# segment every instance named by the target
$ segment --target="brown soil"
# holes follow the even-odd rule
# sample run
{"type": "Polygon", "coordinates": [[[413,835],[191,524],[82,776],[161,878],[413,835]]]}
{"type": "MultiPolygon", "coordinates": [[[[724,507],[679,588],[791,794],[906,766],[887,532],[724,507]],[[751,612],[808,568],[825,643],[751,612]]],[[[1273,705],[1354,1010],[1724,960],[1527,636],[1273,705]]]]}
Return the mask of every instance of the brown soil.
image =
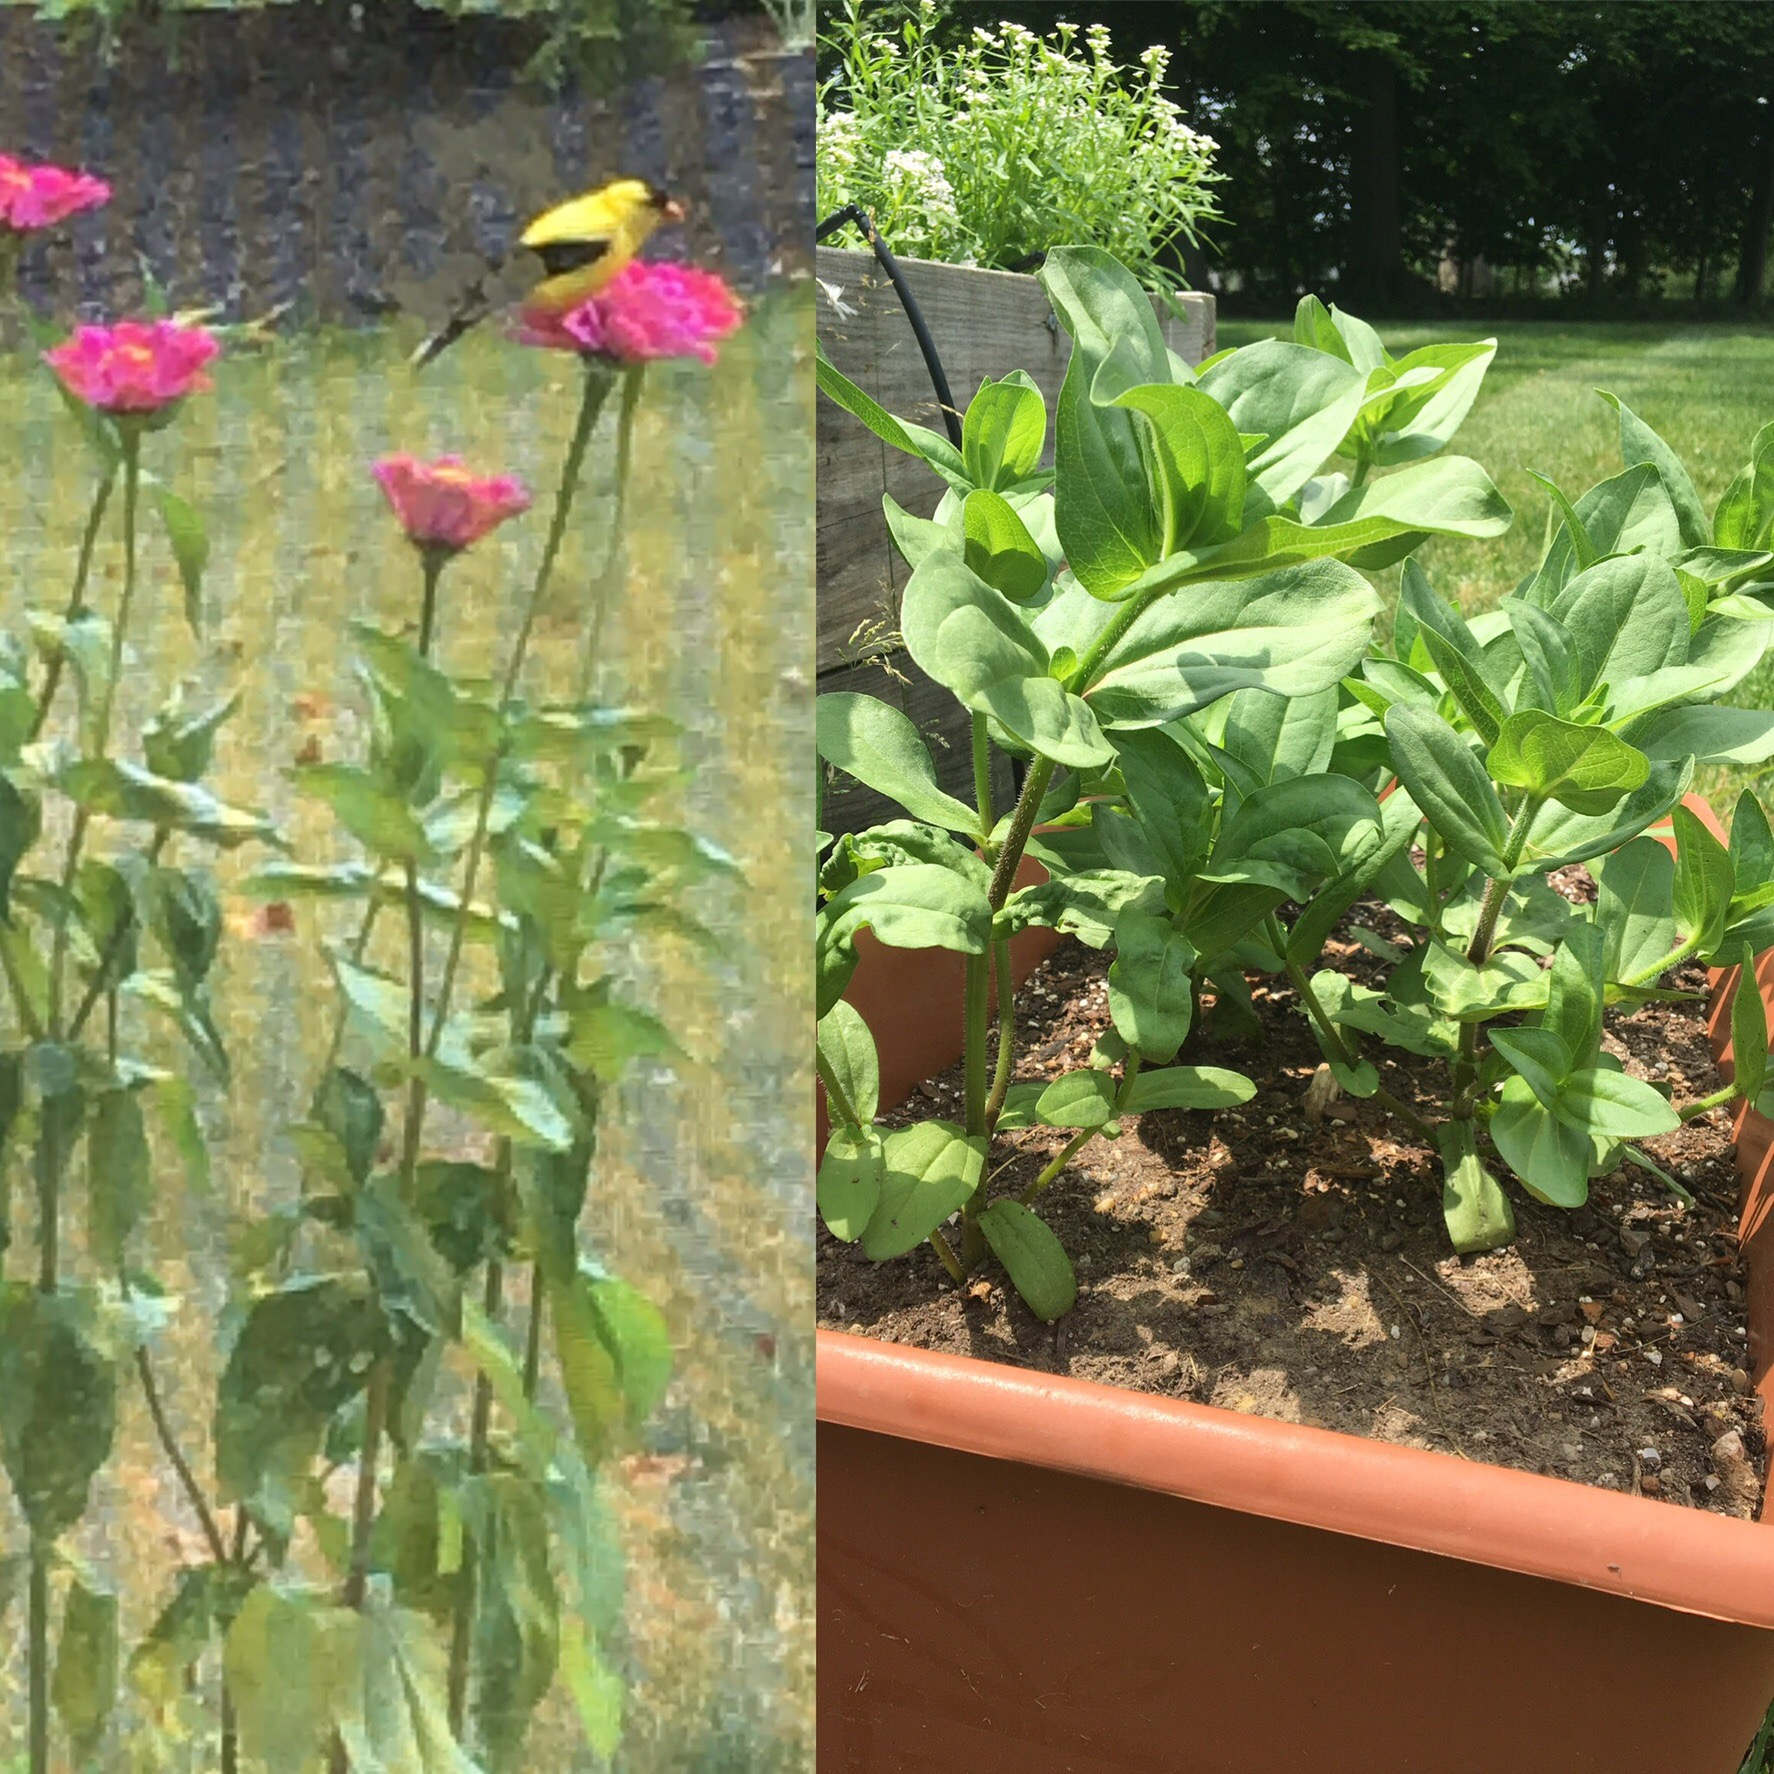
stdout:
{"type": "MultiPolygon", "coordinates": [[[[819,1227],[819,1323],[915,1347],[953,1352],[1425,1448],[1745,1517],[1758,1514],[1765,1457],[1760,1404],[1745,1373],[1744,1277],[1734,1235],[1737,1194],[1727,1111],[1714,1111],[1644,1149],[1696,1197],[1690,1209],[1650,1175],[1628,1166],[1592,1184],[1589,1205],[1572,1213],[1540,1206],[1509,1185],[1520,1235],[1511,1249],[1470,1259],[1450,1253],[1440,1211],[1440,1160],[1374,1102],[1337,1098],[1314,1125],[1302,1101],[1320,1060],[1294,992],[1280,977],[1255,986],[1262,1040],[1216,1041],[1210,1015],[1179,1059],[1240,1068],[1265,1088],[1237,1111],[1157,1111],[1125,1119],[1119,1141],[1092,1140],[1042,1198],[1041,1210],[1074,1258],[1078,1304],[1057,1326],[1037,1321],[990,1258],[963,1291],[950,1283],[929,1248],[878,1266],[819,1227]]],[[[1080,1065],[1108,1021],[1103,956],[1068,940],[1019,993],[1019,1079],[1051,1078],[1080,1065]]],[[[1611,1013],[1607,1043],[1633,1074],[1671,1083],[1678,1106],[1720,1087],[1699,1002],[1611,1013]]],[[[993,1195],[1023,1190],[1067,1136],[1041,1128],[1004,1137],[994,1149],[993,1195]]],[[[1368,1044],[1389,1090],[1433,1114],[1447,1081],[1444,1065],[1368,1044]]],[[[960,1066],[922,1087],[889,1121],[960,1115],[960,1066]]],[[[1375,985],[1381,965],[1355,941],[1333,941],[1325,961],[1375,985]]],[[[1351,918],[1395,942],[1409,940],[1391,913],[1370,903],[1351,918]]],[[[1703,992],[1706,974],[1696,966],[1675,983],[1703,992]]],[[[1574,898],[1594,893],[1581,877],[1563,884],[1574,898]]]]}

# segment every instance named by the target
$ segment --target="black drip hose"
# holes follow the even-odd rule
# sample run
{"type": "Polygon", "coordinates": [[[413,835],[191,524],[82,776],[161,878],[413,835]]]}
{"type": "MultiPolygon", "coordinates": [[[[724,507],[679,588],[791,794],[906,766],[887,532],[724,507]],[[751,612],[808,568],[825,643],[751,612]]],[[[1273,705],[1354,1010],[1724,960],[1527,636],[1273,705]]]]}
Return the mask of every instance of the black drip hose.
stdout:
{"type": "MultiPolygon", "coordinates": [[[[892,252],[878,234],[871,216],[859,206],[851,203],[832,213],[816,226],[816,245],[846,226],[854,224],[865,237],[893,287],[912,328],[932,382],[947,433],[957,450],[962,446],[962,426],[939,355],[917,303],[892,252]]],[[[1013,755],[1010,759],[1013,779],[1019,795],[1029,767],[1026,761],[1013,755]]],[[[1030,256],[1035,263],[1044,260],[1045,253],[1030,256]]]]}
{"type": "Polygon", "coordinates": [[[915,299],[894,256],[879,235],[869,214],[858,205],[852,204],[839,209],[817,224],[816,242],[821,243],[844,226],[853,225],[864,235],[895,291],[910,324],[931,379],[946,431],[952,444],[959,450],[962,442],[962,426],[937,349],[915,299]]]}

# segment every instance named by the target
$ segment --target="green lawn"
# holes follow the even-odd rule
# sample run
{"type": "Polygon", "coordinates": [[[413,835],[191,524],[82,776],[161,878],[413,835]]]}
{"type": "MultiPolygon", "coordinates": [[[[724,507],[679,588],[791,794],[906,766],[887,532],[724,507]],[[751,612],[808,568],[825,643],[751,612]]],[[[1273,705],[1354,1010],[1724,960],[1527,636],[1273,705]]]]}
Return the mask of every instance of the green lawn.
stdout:
{"type": "MultiPolygon", "coordinates": [[[[1497,336],[1500,347],[1479,399],[1452,447],[1482,463],[1516,511],[1516,520],[1507,536],[1493,542],[1432,541],[1418,556],[1437,589],[1472,612],[1496,602],[1535,565],[1543,544],[1550,501],[1529,471],[1549,476],[1572,499],[1621,468],[1616,417],[1595,391],[1613,392],[1670,443],[1686,465],[1709,510],[1746,459],[1756,429],[1774,419],[1774,330],[1746,328],[1508,322],[1499,324],[1379,324],[1381,335],[1394,353],[1433,343],[1497,336]]],[[[1229,320],[1217,329],[1221,348],[1291,333],[1285,324],[1229,320]]],[[[1765,707],[1774,693],[1774,661],[1769,661],[1732,696],[1735,702],[1765,707]]],[[[1765,799],[1774,772],[1757,773],[1765,799]]]]}

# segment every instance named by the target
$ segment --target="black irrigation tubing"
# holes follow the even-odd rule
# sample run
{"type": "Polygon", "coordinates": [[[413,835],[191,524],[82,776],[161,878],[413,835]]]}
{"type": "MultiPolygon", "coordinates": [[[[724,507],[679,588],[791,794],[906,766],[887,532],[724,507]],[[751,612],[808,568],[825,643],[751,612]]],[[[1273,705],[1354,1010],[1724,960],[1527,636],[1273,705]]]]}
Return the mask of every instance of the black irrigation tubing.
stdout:
{"type": "Polygon", "coordinates": [[[844,226],[855,225],[864,236],[889,279],[912,328],[933,385],[946,430],[953,445],[959,450],[962,442],[962,424],[937,349],[915,299],[894,256],[877,231],[869,213],[853,203],[836,211],[817,224],[816,241],[821,243],[844,226]]]}
{"type": "MultiPolygon", "coordinates": [[[[958,450],[962,443],[962,425],[937,348],[916,301],[891,250],[881,238],[870,215],[858,205],[852,204],[839,208],[816,225],[816,245],[846,226],[855,225],[864,236],[891,282],[914,333],[931,380],[949,439],[958,450]]],[[[1029,768],[1027,760],[1011,755],[1010,762],[1016,793],[1020,795],[1029,768]]],[[[1033,256],[1044,261],[1045,253],[1033,256]]]]}

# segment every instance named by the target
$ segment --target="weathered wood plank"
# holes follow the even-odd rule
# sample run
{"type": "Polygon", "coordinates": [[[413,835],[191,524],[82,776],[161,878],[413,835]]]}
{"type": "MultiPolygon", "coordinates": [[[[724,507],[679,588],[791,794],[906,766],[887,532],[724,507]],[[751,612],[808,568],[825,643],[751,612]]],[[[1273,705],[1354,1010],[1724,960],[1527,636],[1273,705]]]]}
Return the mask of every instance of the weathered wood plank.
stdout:
{"type": "MultiPolygon", "coordinates": [[[[818,663],[823,672],[853,657],[853,637],[862,626],[897,623],[897,600],[906,574],[890,543],[881,507],[883,493],[923,516],[941,499],[942,485],[921,463],[883,445],[832,402],[821,399],[818,410],[818,663]]],[[[901,267],[934,339],[956,404],[963,410],[982,380],[1022,368],[1035,380],[1052,410],[1071,347],[1035,277],[906,260],[901,267]]],[[[940,431],[944,424],[927,369],[894,290],[869,252],[821,247],[817,256],[820,340],[833,363],[892,413],[940,431]]],[[[1163,318],[1166,342],[1188,362],[1199,362],[1216,348],[1213,298],[1191,294],[1184,298],[1188,319],[1163,318]]]]}

